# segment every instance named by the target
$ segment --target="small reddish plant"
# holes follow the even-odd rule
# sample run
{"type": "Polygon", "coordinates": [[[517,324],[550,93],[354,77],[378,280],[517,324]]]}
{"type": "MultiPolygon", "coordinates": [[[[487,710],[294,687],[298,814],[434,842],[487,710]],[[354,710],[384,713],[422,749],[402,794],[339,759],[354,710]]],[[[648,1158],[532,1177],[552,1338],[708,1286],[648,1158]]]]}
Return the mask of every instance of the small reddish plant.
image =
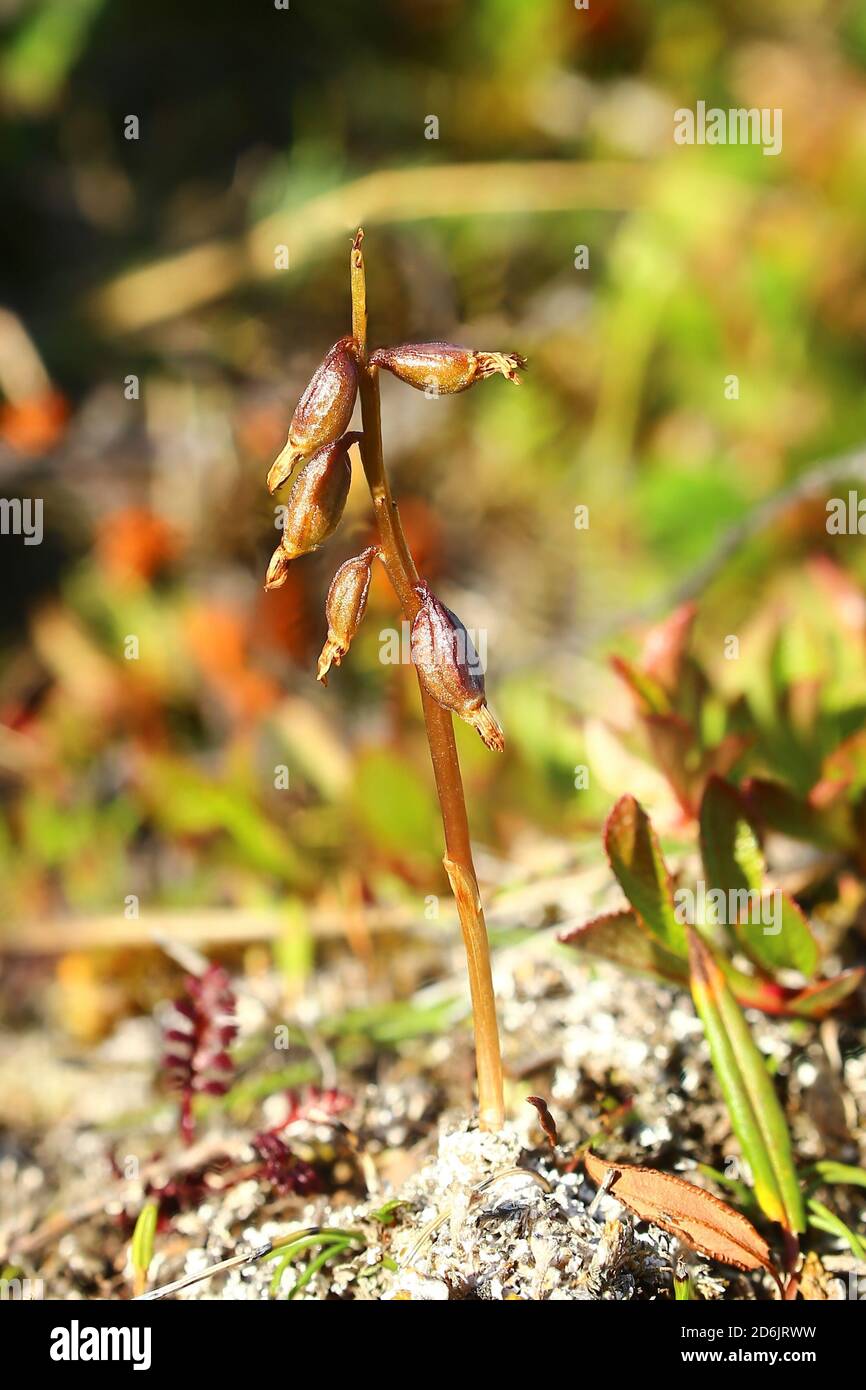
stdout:
{"type": "Polygon", "coordinates": [[[186,995],[174,1002],[174,1016],[164,1034],[166,1048],[163,1063],[169,1086],[180,1094],[180,1136],[185,1144],[190,1145],[195,1138],[194,1099],[197,1095],[221,1096],[228,1090],[234,1070],[234,1064],[228,1050],[237,1033],[235,1017],[236,999],[227,973],[220,965],[210,964],[201,976],[188,975],[184,980],[186,995]]]}
{"type": "Polygon", "coordinates": [[[847,1001],[863,983],[864,969],[855,966],[829,978],[820,978],[820,952],[806,915],[793,897],[766,884],[763,852],[744,797],[732,785],[713,775],[707,782],[699,809],[700,843],[704,877],[692,892],[677,884],[668,870],[655,829],[641,805],[630,795],[623,796],[612,809],[605,826],[604,842],[611,867],[629,905],[562,929],[559,940],[617,964],[686,988],[690,979],[687,924],[691,918],[716,951],[728,987],[740,1003],[773,1014],[821,1018],[847,1001]],[[785,982],[788,972],[798,972],[805,982],[799,987],[785,982]],[[739,969],[731,957],[745,956],[750,970],[739,969]]]}
{"type": "Polygon", "coordinates": [[[293,560],[318,548],[335,530],[343,514],[351,475],[349,449],[357,442],[378,528],[378,544],[342,564],[335,575],[325,604],[329,632],[319,661],[318,678],[325,684],[331,667],[341,663],[363,618],[373,560],[380,558],[411,630],[411,654],[416,670],[444,830],[446,851],[444,863],[456,902],[466,951],[474,1017],[480,1124],[483,1128],[498,1129],[504,1118],[501,1059],[488,942],[470,844],[468,820],[452,723],[454,714],[473,726],[490,749],[503,750],[504,733],[487,707],[483,673],[465,627],[420,578],[405,538],[383,460],[378,372],[383,368],[408,385],[432,395],[458,393],[495,374],[517,385],[524,359],[516,354],[475,351],[442,341],[368,350],[365,269],[359,229],[352,246],[350,260],[352,332],[330,348],[295,409],[284,448],[268,473],[267,486],[272,493],[288,481],[297,463],[304,463],[292,486],[286,508],[283,535],[268,568],[265,588],[274,590],[284,584],[293,560]],[[346,433],[358,396],[361,402],[361,434],[346,433]]]}

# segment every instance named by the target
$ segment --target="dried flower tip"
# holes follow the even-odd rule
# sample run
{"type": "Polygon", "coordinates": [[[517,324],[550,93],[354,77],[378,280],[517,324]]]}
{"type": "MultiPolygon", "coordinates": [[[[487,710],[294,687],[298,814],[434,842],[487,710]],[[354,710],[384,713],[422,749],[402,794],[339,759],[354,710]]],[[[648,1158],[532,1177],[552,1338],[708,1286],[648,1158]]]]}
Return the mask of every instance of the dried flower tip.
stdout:
{"type": "Polygon", "coordinates": [[[415,388],[435,394],[451,394],[463,391],[482,378],[500,373],[515,384],[519,384],[518,370],[525,365],[525,359],[517,354],[507,354],[478,352],[445,342],[434,342],[423,344],[410,344],[375,350],[370,359],[371,364],[383,368],[415,388]]]}
{"type": "Polygon", "coordinates": [[[411,641],[411,656],[425,689],[443,707],[450,710],[475,728],[486,745],[496,751],[504,750],[504,738],[501,728],[486,706],[484,679],[480,661],[467,631],[457,616],[436,598],[425,585],[419,585],[418,591],[422,604],[412,624],[411,641]]]}
{"type": "Polygon", "coordinates": [[[272,494],[278,490],[289,478],[295,466],[304,456],[288,441],[267,474],[267,490],[272,494]]]}
{"type": "Polygon", "coordinates": [[[289,561],[316,550],[334,532],[342,517],[351,483],[351,466],[348,454],[349,448],[361,436],[351,433],[320,450],[308,461],[295,480],[286,507],[282,540],[270,563],[265,586],[269,589],[280,587],[286,580],[289,561]]]}
{"type": "Polygon", "coordinates": [[[287,580],[290,560],[280,544],[274,552],[268,566],[264,587],[266,591],[274,590],[283,586],[287,580]]]}
{"type": "Polygon", "coordinates": [[[326,601],[325,610],[328,627],[327,639],[319,657],[317,679],[327,686],[327,675],[332,664],[340,665],[363,619],[366,608],[373,561],[380,552],[378,546],[371,546],[359,555],[344,562],[337,570],[331,583],[326,601]]]}
{"type": "Polygon", "coordinates": [[[358,386],[357,347],[353,338],[345,336],[332,346],[311,379],[296,408],[289,428],[287,444],[268,473],[268,489],[273,492],[287,480],[296,462],[336,441],[346,430],[353,413],[358,386]]]}
{"type": "Polygon", "coordinates": [[[474,727],[487,747],[493,751],[502,752],[505,747],[504,732],[485,703],[473,710],[468,710],[461,714],[462,718],[474,727]]]}
{"type": "Polygon", "coordinates": [[[488,377],[497,374],[501,374],[514,384],[521,384],[518,372],[526,366],[526,358],[518,354],[508,354],[479,352],[475,354],[479,376],[488,377]]]}

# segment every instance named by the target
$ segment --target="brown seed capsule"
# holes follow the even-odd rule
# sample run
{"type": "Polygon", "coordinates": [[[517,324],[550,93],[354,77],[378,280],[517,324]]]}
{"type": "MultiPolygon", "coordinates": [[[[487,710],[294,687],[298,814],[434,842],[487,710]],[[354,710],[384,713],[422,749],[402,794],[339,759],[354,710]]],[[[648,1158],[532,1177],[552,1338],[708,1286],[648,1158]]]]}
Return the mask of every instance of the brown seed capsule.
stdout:
{"type": "Polygon", "coordinates": [[[526,1101],[536,1109],[539,1118],[539,1122],[551,1148],[555,1148],[558,1142],[557,1126],[544,1098],[537,1096],[531,1095],[526,1097],[526,1101]]]}
{"type": "Polygon", "coordinates": [[[433,342],[378,349],[370,356],[370,362],[390,372],[411,386],[435,394],[449,394],[463,391],[480,379],[499,373],[515,384],[521,383],[517,372],[525,365],[525,358],[517,354],[506,354],[479,352],[444,342],[433,342]]]}
{"type": "Polygon", "coordinates": [[[344,337],[332,346],[316,371],[300,400],[290,423],[287,443],[269,471],[267,482],[271,494],[288,479],[295,464],[303,458],[337,440],[348,427],[354,408],[358,383],[358,373],[355,355],[356,345],[352,337],[344,337]]]}
{"type": "Polygon", "coordinates": [[[287,504],[282,538],[270,561],[265,582],[265,589],[276,589],[286,582],[289,563],[294,559],[318,549],[337,527],[344,511],[351,480],[351,466],[348,455],[349,447],[361,436],[350,432],[336,442],[321,449],[308,461],[294,482],[287,504]]]}
{"type": "Polygon", "coordinates": [[[423,603],[413,622],[411,634],[411,656],[424,686],[438,703],[472,725],[489,748],[499,751],[504,750],[504,738],[501,728],[486,706],[484,679],[480,661],[467,631],[459,619],[422,584],[416,589],[423,603]]]}
{"type": "Polygon", "coordinates": [[[325,611],[328,624],[328,636],[318,661],[317,679],[327,686],[327,675],[332,663],[339,666],[362,622],[366,608],[373,561],[380,552],[378,546],[370,546],[359,555],[344,562],[335,573],[326,600],[325,611]]]}

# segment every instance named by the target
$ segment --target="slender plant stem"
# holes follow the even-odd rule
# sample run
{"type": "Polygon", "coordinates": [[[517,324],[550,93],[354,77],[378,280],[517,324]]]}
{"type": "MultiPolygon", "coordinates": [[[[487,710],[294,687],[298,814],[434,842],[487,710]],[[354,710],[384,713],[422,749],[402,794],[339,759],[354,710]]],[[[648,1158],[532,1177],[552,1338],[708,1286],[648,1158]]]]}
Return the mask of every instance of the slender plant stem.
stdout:
{"type": "MultiPolygon", "coordinates": [[[[488,939],[472,856],[467,813],[451,715],[432,698],[419,681],[424,718],[444,830],[446,850],[444,863],[456,902],[466,952],[474,1021],[480,1127],[490,1130],[500,1129],[504,1121],[502,1066],[488,939]]],[[[407,621],[411,623],[421,606],[416,587],[420,579],[403,532],[397,507],[392,497],[383,458],[378,370],[367,362],[367,321],[365,269],[361,246],[363,231],[358,229],[350,257],[353,335],[359,345],[361,362],[359,387],[363,434],[360,445],[363,466],[372,497],[385,567],[407,621]]]]}

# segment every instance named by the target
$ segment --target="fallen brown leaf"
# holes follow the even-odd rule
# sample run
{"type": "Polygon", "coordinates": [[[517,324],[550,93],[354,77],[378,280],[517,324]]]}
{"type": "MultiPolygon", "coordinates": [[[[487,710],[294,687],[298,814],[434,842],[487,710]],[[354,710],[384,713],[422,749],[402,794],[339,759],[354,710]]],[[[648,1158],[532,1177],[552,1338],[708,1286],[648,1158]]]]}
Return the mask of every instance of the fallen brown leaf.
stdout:
{"type": "Polygon", "coordinates": [[[779,1282],[766,1241],[744,1216],[710,1193],[677,1177],[650,1168],[625,1164],[613,1164],[587,1152],[584,1162],[587,1174],[599,1186],[607,1180],[607,1191],[642,1220],[649,1221],[679,1238],[690,1247],[720,1262],[745,1270],[766,1269],[779,1282]]]}

